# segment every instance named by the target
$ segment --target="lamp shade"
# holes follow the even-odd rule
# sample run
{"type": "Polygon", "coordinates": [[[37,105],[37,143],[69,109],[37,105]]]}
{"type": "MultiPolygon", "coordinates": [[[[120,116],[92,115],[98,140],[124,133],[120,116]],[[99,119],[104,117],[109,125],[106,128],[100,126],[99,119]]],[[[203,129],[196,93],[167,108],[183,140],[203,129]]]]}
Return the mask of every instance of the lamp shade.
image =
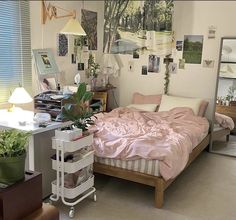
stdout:
{"type": "Polygon", "coordinates": [[[9,103],[16,104],[21,104],[28,103],[32,101],[33,101],[33,100],[26,90],[22,87],[17,87],[13,92],[8,101],[9,103]]]}
{"type": "Polygon", "coordinates": [[[86,36],[86,33],[80,24],[79,21],[73,18],[71,18],[60,32],[60,33],[65,34],[75,35],[86,36]]]}

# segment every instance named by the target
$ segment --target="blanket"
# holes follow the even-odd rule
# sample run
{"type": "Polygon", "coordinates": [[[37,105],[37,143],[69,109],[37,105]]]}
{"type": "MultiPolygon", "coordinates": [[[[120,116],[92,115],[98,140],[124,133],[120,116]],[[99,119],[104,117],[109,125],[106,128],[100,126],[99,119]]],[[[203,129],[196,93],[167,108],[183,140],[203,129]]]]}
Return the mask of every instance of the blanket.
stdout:
{"type": "Polygon", "coordinates": [[[96,131],[94,135],[94,148],[96,156],[101,157],[112,158],[126,160],[131,160],[141,158],[150,160],[152,159],[159,160],[160,168],[160,173],[165,180],[166,180],[176,177],[185,167],[188,161],[189,155],[194,147],[199,144],[208,133],[209,125],[207,119],[195,115],[191,109],[183,107],[184,108],[175,108],[169,111],[157,112],[144,112],[133,109],[125,108],[117,108],[109,113],[101,114],[103,113],[98,114],[95,122],[95,126],[91,127],[91,130],[96,131]]]}

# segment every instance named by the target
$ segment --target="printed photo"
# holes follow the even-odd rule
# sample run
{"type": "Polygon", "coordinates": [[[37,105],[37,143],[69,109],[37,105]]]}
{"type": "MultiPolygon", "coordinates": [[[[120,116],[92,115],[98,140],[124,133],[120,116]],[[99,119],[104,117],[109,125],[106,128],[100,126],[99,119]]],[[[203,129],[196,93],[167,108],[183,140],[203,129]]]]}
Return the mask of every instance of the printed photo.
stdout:
{"type": "Polygon", "coordinates": [[[179,59],[179,69],[185,69],[185,59],[179,59]]]}
{"type": "Polygon", "coordinates": [[[78,63],[78,68],[76,69],[80,70],[84,70],[84,63],[78,63]]]}
{"type": "Polygon", "coordinates": [[[46,68],[51,68],[51,65],[49,59],[47,55],[41,55],[41,57],[43,61],[43,63],[44,63],[46,68]]]}
{"type": "Polygon", "coordinates": [[[177,63],[169,63],[168,67],[169,69],[169,73],[172,74],[176,74],[177,72],[177,63]]]}
{"type": "Polygon", "coordinates": [[[134,52],[133,50],[133,58],[135,59],[139,59],[139,53],[136,49],[134,52]]]}
{"type": "Polygon", "coordinates": [[[147,75],[148,71],[147,73],[147,66],[143,65],[145,66],[142,66],[142,75],[147,75]]]}
{"type": "Polygon", "coordinates": [[[182,51],[183,49],[183,41],[176,41],[176,50],[178,51],[182,51]]]}
{"type": "Polygon", "coordinates": [[[173,38],[172,27],[172,16],[174,4],[173,0],[153,1],[148,0],[140,1],[118,1],[104,0],[104,36],[103,53],[124,54],[128,54],[132,55],[134,50],[138,50],[142,54],[148,55],[154,51],[158,56],[170,54],[172,51],[172,42],[173,38]]]}
{"type": "Polygon", "coordinates": [[[66,35],[64,34],[58,34],[57,37],[58,38],[57,41],[57,52],[58,56],[66,56],[68,53],[68,39],[66,35]]]}
{"type": "Polygon", "coordinates": [[[152,72],[157,73],[160,71],[160,57],[158,57],[155,55],[149,55],[148,70],[148,72],[152,72]]]}
{"type": "Polygon", "coordinates": [[[91,50],[97,50],[97,12],[90,11],[83,9],[81,10],[82,16],[81,21],[81,25],[86,33],[87,35],[87,37],[88,43],[83,45],[88,45],[90,51],[91,50]]]}
{"type": "Polygon", "coordinates": [[[202,57],[203,39],[203,35],[185,35],[184,38],[183,55],[183,59],[185,59],[185,63],[197,64],[201,64],[202,57]]]}

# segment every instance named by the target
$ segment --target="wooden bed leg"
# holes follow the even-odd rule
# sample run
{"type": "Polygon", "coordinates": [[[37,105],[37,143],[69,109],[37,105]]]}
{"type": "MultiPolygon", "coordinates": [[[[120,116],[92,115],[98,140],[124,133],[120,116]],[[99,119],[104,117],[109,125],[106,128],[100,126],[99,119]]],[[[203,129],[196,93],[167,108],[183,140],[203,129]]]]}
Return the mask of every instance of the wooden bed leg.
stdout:
{"type": "Polygon", "coordinates": [[[156,208],[162,208],[164,200],[164,181],[162,179],[158,179],[155,186],[155,204],[156,208]]]}
{"type": "Polygon", "coordinates": [[[229,139],[230,135],[226,135],[226,142],[229,142],[229,139]]]}

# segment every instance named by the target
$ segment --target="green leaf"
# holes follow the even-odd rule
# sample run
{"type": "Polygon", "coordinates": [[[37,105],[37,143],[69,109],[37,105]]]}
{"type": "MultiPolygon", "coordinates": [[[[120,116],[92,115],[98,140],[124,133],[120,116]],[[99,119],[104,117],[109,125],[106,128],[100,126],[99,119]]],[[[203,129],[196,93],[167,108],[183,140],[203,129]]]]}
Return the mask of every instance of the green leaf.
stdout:
{"type": "Polygon", "coordinates": [[[82,100],[82,99],[86,91],[86,84],[85,83],[81,83],[78,88],[77,91],[76,95],[75,93],[76,101],[79,102],[82,100]]]}

